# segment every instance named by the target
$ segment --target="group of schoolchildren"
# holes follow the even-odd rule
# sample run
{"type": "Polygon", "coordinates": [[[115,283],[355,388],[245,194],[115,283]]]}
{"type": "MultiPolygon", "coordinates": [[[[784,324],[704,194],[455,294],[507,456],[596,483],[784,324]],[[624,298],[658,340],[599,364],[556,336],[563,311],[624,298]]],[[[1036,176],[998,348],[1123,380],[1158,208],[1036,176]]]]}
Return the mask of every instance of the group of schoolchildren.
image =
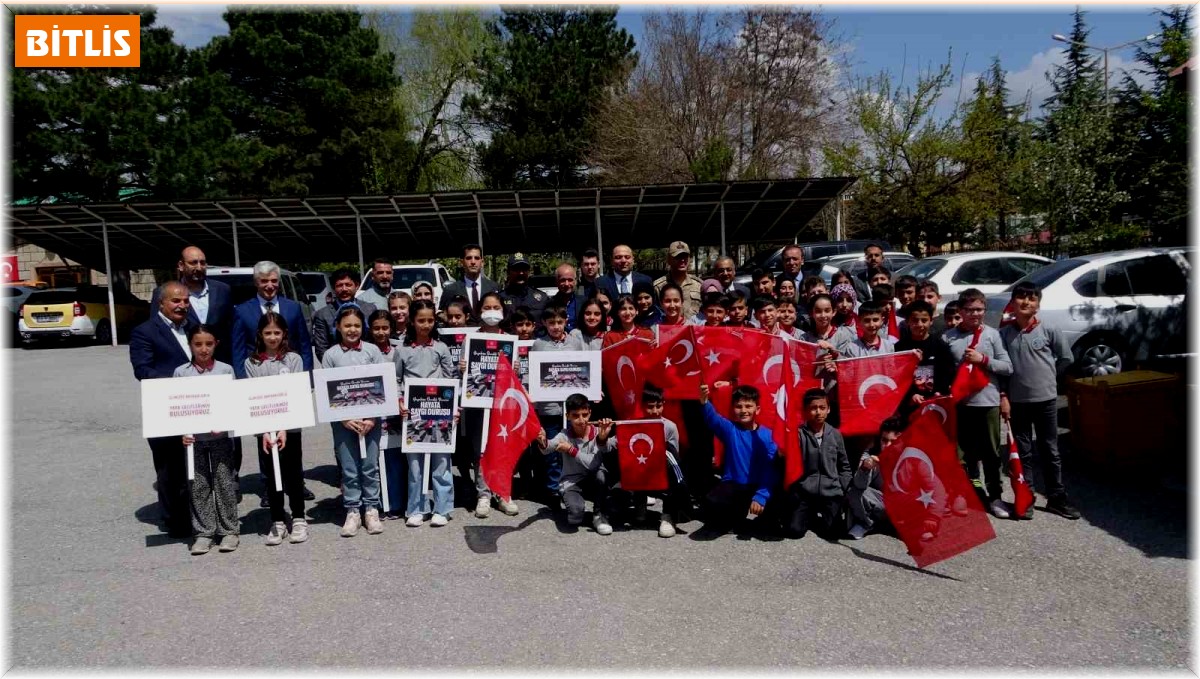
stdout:
{"type": "MultiPolygon", "coordinates": [[[[534,342],[530,351],[597,351],[633,336],[654,341],[653,325],[745,326],[818,345],[822,385],[803,394],[804,425],[798,433],[803,473],[791,487],[782,488],[783,463],[771,431],[756,422],[762,395],[751,385],[733,385],[731,412],[717,412],[704,385],[698,402],[683,402],[684,417],[666,418],[663,391],[648,383],[640,395],[645,418],[662,419],[670,471],[657,530],[662,538],[676,535],[676,524],[698,518],[718,534],[752,520],[755,527],[799,538],[810,530],[830,540],[887,529],[878,454],[902,432],[912,412],[926,400],[947,395],[960,364],[971,364],[989,377],[987,386],[959,403],[957,413],[959,456],[984,504],[997,519],[1011,517],[1002,495],[1001,422],[1009,422],[1028,478],[1034,478],[1034,433],[1046,510],[1074,520],[1080,515],[1066,498],[1057,446],[1056,406],[1057,379],[1072,359],[1061,333],[1038,323],[1040,289],[1022,282],[1012,291],[1011,314],[998,329],[982,324],[986,298],[977,289],[966,290],[937,314],[940,298],[936,284],[902,276],[893,281],[884,267],[872,267],[866,274],[872,299],[860,301],[851,275],[839,270],[829,290],[821,278],[756,282],[752,298],[741,292],[705,291],[698,316],[683,318],[683,289],[672,283],[611,298],[602,292],[576,305],[573,319],[562,306],[551,304],[537,320],[525,306],[508,311],[501,293],[484,293],[474,311],[465,298],[455,298],[439,313],[428,282],[389,294],[387,307],[366,315],[353,300],[336,309],[334,342],[320,359],[320,369],[393,362],[398,379],[460,378],[465,366],[439,337],[438,328],[463,327],[477,318],[478,333],[509,333],[534,342]],[[837,359],[918,350],[915,381],[895,416],[884,422],[877,437],[844,439],[837,428],[837,359]],[[712,436],[724,447],[719,469],[713,466],[712,436]],[[693,444],[681,450],[681,425],[693,444]]],[[[454,465],[463,484],[474,480],[476,518],[487,518],[493,505],[509,516],[520,513],[512,497],[494,497],[479,469],[487,435],[483,410],[466,408],[458,413],[459,435],[455,454],[405,455],[399,451],[404,408],[398,418],[349,420],[330,424],[346,516],[339,535],[380,534],[385,519],[404,519],[407,527],[446,526],[455,503],[454,465]],[[429,463],[430,495],[424,492],[425,461],[429,463]],[[384,484],[390,511],[382,511],[384,484]]],[[[585,524],[585,497],[593,500],[592,527],[600,535],[611,534],[617,519],[639,525],[656,502],[652,494],[623,492],[616,452],[614,412],[607,396],[597,404],[575,394],[562,403],[535,404],[542,431],[517,465],[524,496],[565,510],[568,526],[585,524]]],[[[215,433],[184,438],[197,454],[191,507],[199,535],[219,535],[222,552],[237,548],[237,476],[216,460],[233,455],[231,438],[215,433]]],[[[272,525],[264,540],[270,546],[307,541],[299,431],[257,436],[260,450],[279,453],[283,493],[266,478],[272,525]]],[[[266,312],[258,324],[255,351],[245,362],[246,375],[255,377],[302,371],[300,356],[289,349],[287,323],[278,313],[266,312]]],[[[187,332],[193,360],[174,371],[176,376],[234,373],[230,366],[213,360],[217,335],[202,324],[187,332]]],[[[346,268],[332,274],[334,285],[346,278],[358,285],[358,274],[346,268]]],[[[197,537],[191,553],[207,553],[213,538],[197,537]]]]}

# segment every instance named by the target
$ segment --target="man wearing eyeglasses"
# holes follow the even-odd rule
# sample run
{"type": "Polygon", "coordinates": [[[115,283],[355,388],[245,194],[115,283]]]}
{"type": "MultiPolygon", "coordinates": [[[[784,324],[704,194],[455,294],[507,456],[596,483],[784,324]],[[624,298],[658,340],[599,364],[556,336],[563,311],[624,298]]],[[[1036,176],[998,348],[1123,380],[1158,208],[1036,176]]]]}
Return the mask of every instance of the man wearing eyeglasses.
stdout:
{"type": "Polygon", "coordinates": [[[750,289],[743,284],[733,283],[736,276],[736,270],[734,260],[730,257],[726,256],[722,256],[714,263],[714,277],[722,285],[722,292],[726,293],[735,292],[740,292],[745,300],[751,299],[750,289]]]}
{"type": "MultiPolygon", "coordinates": [[[[212,326],[217,332],[218,345],[215,351],[215,359],[232,364],[231,339],[234,306],[230,287],[222,281],[207,279],[207,263],[205,253],[198,247],[186,246],[181,252],[177,266],[178,280],[186,286],[190,305],[186,316],[191,324],[206,324],[212,326]]],[[[161,286],[153,292],[150,309],[157,309],[160,302],[161,286]]]]}

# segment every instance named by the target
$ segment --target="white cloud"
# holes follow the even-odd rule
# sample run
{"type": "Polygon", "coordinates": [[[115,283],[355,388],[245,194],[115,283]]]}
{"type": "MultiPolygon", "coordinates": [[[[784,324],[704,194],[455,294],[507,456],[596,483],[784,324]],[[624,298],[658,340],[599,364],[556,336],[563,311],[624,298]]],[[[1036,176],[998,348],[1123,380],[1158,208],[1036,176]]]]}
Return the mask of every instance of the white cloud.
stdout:
{"type": "MultiPolygon", "coordinates": [[[[1045,100],[1054,92],[1047,75],[1053,72],[1055,67],[1064,64],[1066,60],[1066,50],[1052,49],[1034,54],[1021,70],[1014,71],[1010,70],[1006,71],[1006,83],[1009,90],[1009,104],[1016,104],[1028,101],[1031,107],[1031,115],[1038,115],[1045,100]]],[[[1111,90],[1117,89],[1121,84],[1126,74],[1132,75],[1135,81],[1143,85],[1149,84],[1149,79],[1143,74],[1137,71],[1138,64],[1115,53],[1109,53],[1109,85],[1111,90]]],[[[977,73],[966,73],[963,79],[963,99],[968,98],[981,74],[977,73]]]]}
{"type": "Polygon", "coordinates": [[[157,6],[157,24],[173,29],[175,41],[189,48],[195,48],[207,44],[214,36],[227,34],[228,27],[221,15],[227,10],[225,5],[164,5],[157,6]]]}

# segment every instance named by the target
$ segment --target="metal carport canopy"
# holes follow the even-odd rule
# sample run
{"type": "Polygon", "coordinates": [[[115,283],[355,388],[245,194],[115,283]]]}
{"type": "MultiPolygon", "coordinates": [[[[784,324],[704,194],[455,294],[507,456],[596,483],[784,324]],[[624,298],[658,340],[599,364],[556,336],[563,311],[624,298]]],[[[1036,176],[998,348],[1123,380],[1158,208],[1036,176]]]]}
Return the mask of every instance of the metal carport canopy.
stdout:
{"type": "Polygon", "coordinates": [[[63,202],[4,206],[5,220],[10,234],[96,269],[164,268],[174,264],[183,245],[201,246],[210,262],[248,265],[260,259],[302,263],[363,260],[383,256],[402,260],[454,256],[464,243],[481,241],[487,253],[536,252],[572,252],[624,242],[635,248],[665,247],[672,240],[683,240],[694,246],[763,241],[789,241],[829,202],[855,182],[853,176],[691,184],[616,186],[554,190],[481,190],[415,194],[293,198],[246,198],[165,202],[146,199],[109,203],[84,204],[63,202]],[[104,265],[105,229],[112,263],[104,265]]]}

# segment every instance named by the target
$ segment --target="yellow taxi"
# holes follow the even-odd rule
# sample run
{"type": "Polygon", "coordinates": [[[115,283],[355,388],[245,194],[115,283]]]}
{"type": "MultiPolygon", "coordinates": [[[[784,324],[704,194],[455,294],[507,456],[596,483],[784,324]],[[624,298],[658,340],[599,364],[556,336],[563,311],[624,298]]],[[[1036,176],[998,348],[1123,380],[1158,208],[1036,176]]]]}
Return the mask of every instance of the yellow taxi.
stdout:
{"type": "Polygon", "coordinates": [[[114,290],[116,318],[114,323],[110,316],[107,288],[100,286],[86,285],[73,288],[59,288],[32,292],[19,309],[18,332],[26,347],[38,340],[55,339],[86,338],[100,344],[110,344],[115,329],[119,338],[127,337],[130,331],[150,316],[149,304],[122,290],[114,290]]]}

